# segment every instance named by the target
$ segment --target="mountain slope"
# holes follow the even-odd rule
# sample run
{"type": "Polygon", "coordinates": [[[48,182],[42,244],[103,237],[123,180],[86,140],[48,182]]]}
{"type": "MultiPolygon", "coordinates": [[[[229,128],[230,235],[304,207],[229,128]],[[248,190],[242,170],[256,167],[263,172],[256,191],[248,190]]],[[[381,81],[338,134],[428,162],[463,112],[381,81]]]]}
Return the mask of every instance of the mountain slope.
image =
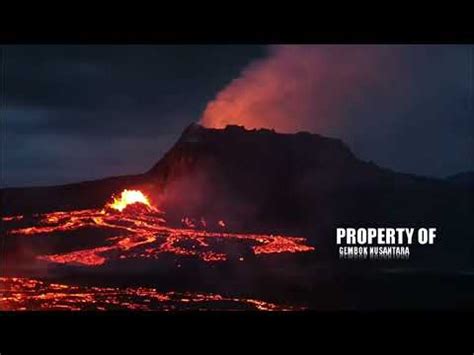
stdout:
{"type": "Polygon", "coordinates": [[[187,128],[177,142],[159,162],[144,174],[56,187],[2,190],[2,204],[3,214],[23,213],[58,209],[89,208],[103,205],[111,194],[125,188],[139,188],[149,195],[153,201],[166,211],[169,220],[177,221],[184,216],[224,219],[235,230],[261,230],[304,234],[318,244],[321,251],[335,255],[334,235],[336,227],[418,226],[439,228],[440,240],[429,252],[424,249],[420,253],[437,253],[450,261],[472,262],[472,250],[469,223],[473,216],[473,200],[472,189],[448,181],[397,173],[360,160],[339,140],[308,133],[280,134],[270,130],[248,130],[235,126],[229,126],[225,129],[210,129],[194,124],[187,128]]]}

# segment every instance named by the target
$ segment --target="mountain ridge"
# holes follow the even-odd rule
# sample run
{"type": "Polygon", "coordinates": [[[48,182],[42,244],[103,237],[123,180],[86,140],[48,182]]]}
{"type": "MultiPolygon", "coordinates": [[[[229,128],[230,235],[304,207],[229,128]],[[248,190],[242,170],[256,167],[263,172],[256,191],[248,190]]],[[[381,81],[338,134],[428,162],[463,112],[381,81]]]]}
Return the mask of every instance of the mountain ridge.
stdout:
{"type": "Polygon", "coordinates": [[[178,223],[183,216],[216,220],[223,219],[232,231],[261,231],[304,235],[317,244],[319,252],[337,255],[332,238],[336,227],[436,226],[445,237],[429,252],[442,258],[452,258],[452,262],[472,262],[473,256],[469,224],[473,217],[473,187],[444,180],[395,172],[357,158],[341,140],[304,132],[293,134],[284,134],[266,129],[247,130],[238,126],[228,126],[224,129],[210,129],[194,123],[185,129],[175,144],[159,161],[143,174],[124,176],[52,187],[1,189],[2,214],[7,215],[102,207],[109,200],[111,195],[125,189],[139,189],[149,196],[151,201],[166,212],[167,220],[178,223]]]}

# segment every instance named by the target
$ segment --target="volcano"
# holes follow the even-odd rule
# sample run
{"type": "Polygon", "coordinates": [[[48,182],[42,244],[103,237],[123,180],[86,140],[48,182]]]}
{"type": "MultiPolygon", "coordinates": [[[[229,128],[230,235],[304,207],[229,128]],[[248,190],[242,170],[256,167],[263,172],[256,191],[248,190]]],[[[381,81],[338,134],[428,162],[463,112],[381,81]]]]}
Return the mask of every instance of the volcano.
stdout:
{"type": "Polygon", "coordinates": [[[207,129],[195,123],[186,128],[174,146],[146,173],[51,187],[1,189],[3,230],[14,236],[7,238],[7,259],[24,258],[27,254],[41,253],[39,260],[48,264],[64,265],[34,272],[13,266],[9,271],[18,278],[4,283],[8,285],[33,284],[48,289],[50,282],[45,277],[67,283],[63,287],[77,287],[87,295],[90,285],[67,285],[72,266],[76,281],[81,277],[88,282],[95,279],[105,293],[123,282],[124,270],[137,278],[138,285],[123,285],[120,292],[127,294],[159,280],[160,286],[185,293],[203,291],[224,293],[226,296],[208,296],[210,300],[241,300],[245,305],[254,304],[247,300],[264,299],[276,304],[303,304],[310,307],[353,307],[352,291],[342,288],[333,275],[339,269],[347,272],[370,272],[391,266],[390,263],[354,265],[336,261],[335,230],[339,227],[434,226],[441,232],[440,241],[428,250],[415,250],[418,256],[404,262],[404,266],[431,270],[460,270],[472,267],[473,243],[468,222],[474,217],[472,186],[445,180],[398,173],[358,159],[342,141],[305,132],[285,135],[268,129],[248,130],[240,126],[227,126],[225,129],[207,129]],[[128,190],[134,203],[128,206],[118,203],[120,211],[104,210],[111,196],[128,190]],[[30,237],[27,243],[22,235],[48,233],[48,242],[30,237]],[[314,300],[316,283],[326,289],[314,300]],[[74,237],[62,238],[61,233],[76,233],[74,237]],[[42,282],[29,277],[42,277],[42,282]]]}
{"type": "Polygon", "coordinates": [[[228,126],[224,129],[207,129],[195,123],[186,128],[176,143],[149,171],[138,175],[115,177],[99,180],[53,187],[9,188],[1,190],[3,215],[8,215],[78,209],[101,208],[111,195],[128,188],[144,191],[161,208],[167,211],[168,219],[176,222],[187,216],[217,220],[224,217],[230,227],[248,231],[268,230],[308,235],[324,243],[323,235],[334,235],[335,227],[352,226],[405,226],[432,225],[442,229],[448,243],[458,252],[454,258],[457,262],[468,262],[471,257],[469,231],[464,229],[473,215],[473,185],[459,184],[453,179],[437,179],[395,172],[358,159],[342,141],[304,132],[293,134],[281,134],[269,129],[249,130],[239,126],[228,126]]]}

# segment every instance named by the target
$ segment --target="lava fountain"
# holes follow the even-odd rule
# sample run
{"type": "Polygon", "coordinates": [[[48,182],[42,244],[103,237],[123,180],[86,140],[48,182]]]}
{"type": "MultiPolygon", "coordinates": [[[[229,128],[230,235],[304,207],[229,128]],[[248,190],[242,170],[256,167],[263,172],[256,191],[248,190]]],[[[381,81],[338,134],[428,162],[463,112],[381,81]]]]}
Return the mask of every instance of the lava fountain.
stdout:
{"type": "MultiPolygon", "coordinates": [[[[53,267],[60,264],[78,267],[97,268],[112,262],[120,264],[126,258],[137,262],[141,260],[160,259],[163,255],[173,256],[178,263],[185,259],[193,259],[208,264],[228,262],[236,262],[238,266],[251,255],[256,258],[266,257],[271,254],[293,254],[313,251],[314,247],[306,244],[306,238],[296,236],[238,233],[229,232],[224,221],[220,219],[212,223],[203,219],[193,219],[183,216],[181,227],[169,226],[164,217],[164,212],[152,205],[149,198],[139,190],[125,190],[115,196],[101,209],[91,209],[53,212],[28,216],[3,216],[2,221],[7,230],[3,238],[17,238],[20,242],[24,238],[41,238],[47,243],[49,238],[71,238],[71,232],[80,232],[80,237],[89,235],[92,229],[96,229],[109,236],[95,241],[93,246],[84,247],[84,242],[79,241],[60,252],[43,254],[45,251],[34,253],[34,261],[53,267]],[[81,244],[81,250],[76,247],[81,244]]],[[[98,299],[109,299],[112,304],[118,305],[122,299],[139,298],[142,291],[155,300],[160,297],[171,297],[152,290],[136,289],[112,290],[95,287],[76,289],[71,285],[62,285],[58,291],[50,285],[39,280],[29,279],[5,279],[4,281],[8,288],[1,291],[11,296],[3,296],[2,301],[12,307],[16,304],[21,308],[34,309],[57,309],[71,305],[70,309],[81,308],[82,301],[74,302],[74,296],[92,301],[86,304],[92,307],[98,299]],[[22,289],[22,285],[29,285],[33,283],[38,286],[33,293],[22,289]],[[51,296],[51,303],[37,295],[35,291],[44,292],[51,296]],[[16,302],[16,293],[21,300],[27,299],[26,303],[16,302]],[[75,291],[71,294],[63,294],[62,289],[75,291]],[[58,300],[55,294],[59,292],[62,296],[58,300]],[[116,294],[120,301],[114,298],[110,294],[116,294]]],[[[218,296],[181,295],[180,297],[214,302],[241,303],[254,306],[258,309],[279,309],[278,306],[268,305],[258,306],[258,301],[250,299],[241,302],[237,299],[218,296]]],[[[134,304],[140,309],[147,309],[139,300],[134,304]]],[[[158,309],[165,308],[164,303],[159,303],[158,309]]],[[[172,304],[181,304],[176,299],[172,304]]],[[[110,309],[102,304],[101,308],[110,309]]]]}
{"type": "Polygon", "coordinates": [[[137,190],[130,190],[125,189],[121,193],[119,197],[113,197],[113,201],[105,206],[117,210],[121,212],[128,206],[135,203],[142,204],[152,209],[153,209],[148,199],[141,191],[137,190]]]}

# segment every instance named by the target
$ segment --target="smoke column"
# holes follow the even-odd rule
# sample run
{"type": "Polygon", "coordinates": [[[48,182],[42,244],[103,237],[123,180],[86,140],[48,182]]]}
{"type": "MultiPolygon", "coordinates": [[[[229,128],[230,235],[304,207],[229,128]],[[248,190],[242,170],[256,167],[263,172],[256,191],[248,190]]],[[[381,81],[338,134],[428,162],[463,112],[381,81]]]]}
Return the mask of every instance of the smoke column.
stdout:
{"type": "Polygon", "coordinates": [[[472,117],[472,96],[469,89],[472,46],[411,45],[282,45],[268,47],[268,57],[253,61],[208,104],[201,117],[201,124],[213,128],[223,128],[229,124],[242,125],[249,129],[260,128],[270,128],[285,133],[308,131],[326,136],[340,138],[362,159],[374,161],[380,165],[400,171],[435,176],[444,176],[462,171],[474,169],[472,132],[474,128],[472,117]]]}
{"type": "Polygon", "coordinates": [[[270,46],[268,57],[254,62],[244,69],[240,77],[234,80],[208,104],[202,116],[201,123],[206,127],[223,128],[228,124],[236,124],[251,128],[272,128],[281,132],[291,132],[306,130],[324,133],[332,127],[339,125],[348,108],[364,100],[364,93],[368,90],[374,90],[386,82],[386,76],[380,75],[381,63],[387,60],[388,53],[384,47],[366,46],[270,46]]]}

